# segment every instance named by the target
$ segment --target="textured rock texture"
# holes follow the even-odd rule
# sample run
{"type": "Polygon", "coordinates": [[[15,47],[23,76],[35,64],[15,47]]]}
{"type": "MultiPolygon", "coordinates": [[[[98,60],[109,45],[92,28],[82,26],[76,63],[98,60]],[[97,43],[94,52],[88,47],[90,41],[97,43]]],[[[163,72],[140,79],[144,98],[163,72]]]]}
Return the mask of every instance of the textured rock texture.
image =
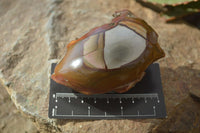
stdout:
{"type": "Polygon", "coordinates": [[[0,3],[0,68],[0,79],[10,95],[17,108],[23,112],[36,123],[39,130],[45,132],[114,132],[131,132],[141,133],[150,132],[200,132],[199,106],[200,102],[198,102],[200,87],[200,31],[182,22],[178,24],[166,24],[164,19],[158,14],[149,9],[143,7],[133,0],[83,0],[34,0],[30,1],[24,0],[2,0],[0,3]],[[112,13],[117,10],[126,9],[130,10],[138,16],[145,20],[158,32],[160,45],[166,53],[166,57],[159,61],[161,68],[161,75],[167,110],[168,118],[164,120],[159,119],[139,120],[61,120],[49,119],[47,115],[48,109],[49,80],[50,76],[50,64],[56,61],[62,57],[66,49],[65,47],[67,43],[81,36],[92,28],[108,22],[112,19],[112,13]]]}
{"type": "Polygon", "coordinates": [[[38,133],[37,129],[36,128],[31,120],[27,118],[22,115],[21,115],[20,111],[16,108],[10,98],[10,97],[6,91],[6,89],[0,84],[0,132],[3,133],[38,133]]]}
{"type": "Polygon", "coordinates": [[[178,105],[174,108],[174,112],[173,110],[169,115],[169,117],[165,120],[163,120],[157,127],[153,129],[153,133],[157,133],[174,132],[184,132],[197,133],[199,132],[200,114],[200,106],[199,102],[196,101],[190,97],[188,97],[185,99],[178,105]]]}

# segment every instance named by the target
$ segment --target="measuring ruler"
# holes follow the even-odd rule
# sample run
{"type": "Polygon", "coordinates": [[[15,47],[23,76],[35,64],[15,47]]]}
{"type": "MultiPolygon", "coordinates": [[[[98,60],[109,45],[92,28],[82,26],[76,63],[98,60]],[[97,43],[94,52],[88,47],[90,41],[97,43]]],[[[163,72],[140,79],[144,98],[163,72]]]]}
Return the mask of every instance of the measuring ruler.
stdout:
{"type": "MultiPolygon", "coordinates": [[[[146,69],[146,74],[142,80],[133,88],[129,91],[125,93],[120,94],[116,93],[111,93],[91,95],[86,95],[76,92],[69,88],[62,85],[58,84],[51,79],[50,90],[49,113],[49,118],[66,119],[118,119],[149,118],[166,118],[166,112],[163,93],[162,88],[160,75],[159,64],[151,64],[147,70],[146,69]]],[[[52,73],[56,65],[57,64],[52,64],[52,73]]]]}

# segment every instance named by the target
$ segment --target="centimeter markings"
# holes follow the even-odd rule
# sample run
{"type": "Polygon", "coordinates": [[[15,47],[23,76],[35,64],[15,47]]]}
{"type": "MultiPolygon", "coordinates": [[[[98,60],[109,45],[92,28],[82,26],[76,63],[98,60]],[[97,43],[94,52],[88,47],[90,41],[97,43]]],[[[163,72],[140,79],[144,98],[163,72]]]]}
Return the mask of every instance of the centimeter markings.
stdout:
{"type": "MultiPolygon", "coordinates": [[[[107,98],[107,103],[109,103],[109,98],[116,98],[120,99],[120,104],[121,102],[121,98],[132,98],[132,104],[133,102],[134,104],[134,100],[133,98],[144,98],[145,103],[147,103],[147,99],[145,98],[157,98],[157,102],[160,103],[160,101],[157,93],[141,94],[107,94],[91,95],[86,95],[78,93],[77,94],[71,93],[55,93],[57,94],[53,94],[53,98],[55,99],[55,102],[58,102],[57,98],[59,97],[63,98],[67,97],[68,99],[69,97],[69,104],[71,100],[70,99],[71,98],[79,98],[77,97],[84,98],[93,98],[95,103],[96,103],[96,98],[107,98]]],[[[81,100],[81,104],[82,103],[85,101],[81,100]]]]}
{"type": "Polygon", "coordinates": [[[61,97],[62,98],[67,97],[72,98],[76,98],[80,97],[85,98],[158,98],[158,94],[157,93],[141,94],[105,94],[89,95],[90,96],[78,93],[77,94],[71,93],[55,93],[57,94],[53,94],[53,98],[61,97]]]}
{"type": "MultiPolygon", "coordinates": [[[[107,103],[109,103],[109,98],[118,98],[121,102],[121,98],[144,98],[144,102],[147,103],[147,99],[145,98],[157,98],[157,102],[160,103],[159,98],[157,93],[141,94],[110,94],[92,95],[90,96],[82,94],[76,93],[78,94],[70,93],[57,93],[52,95],[55,100],[55,102],[58,102],[57,98],[59,97],[63,98],[68,97],[69,99],[68,103],[69,102],[70,104],[70,98],[79,98],[77,97],[86,98],[94,98],[94,103],[96,100],[96,98],[107,98],[107,103]]],[[[151,117],[156,116],[156,108],[157,107],[153,106],[153,114],[140,114],[139,110],[138,109],[137,114],[127,115],[126,116],[123,112],[123,106],[120,107],[121,111],[121,114],[119,115],[110,115],[106,113],[108,112],[104,112],[104,115],[91,115],[91,107],[88,106],[88,115],[75,115],[72,109],[71,115],[65,115],[57,114],[57,106],[54,106],[56,107],[52,109],[52,116],[69,117],[139,117],[146,116],[151,117]]],[[[132,102],[134,103],[134,99],[132,102]]]]}
{"type": "Polygon", "coordinates": [[[56,116],[67,117],[137,117],[146,116],[151,117],[156,116],[156,108],[157,107],[153,106],[153,114],[140,114],[139,110],[138,109],[137,114],[128,115],[124,115],[123,112],[123,107],[121,107],[121,114],[119,115],[110,115],[106,113],[108,112],[103,112],[106,114],[102,115],[91,115],[90,111],[90,107],[88,107],[88,115],[74,115],[73,110],[72,111],[71,115],[63,115],[57,114],[57,108],[54,109],[53,107],[52,112],[52,116],[56,116]]]}

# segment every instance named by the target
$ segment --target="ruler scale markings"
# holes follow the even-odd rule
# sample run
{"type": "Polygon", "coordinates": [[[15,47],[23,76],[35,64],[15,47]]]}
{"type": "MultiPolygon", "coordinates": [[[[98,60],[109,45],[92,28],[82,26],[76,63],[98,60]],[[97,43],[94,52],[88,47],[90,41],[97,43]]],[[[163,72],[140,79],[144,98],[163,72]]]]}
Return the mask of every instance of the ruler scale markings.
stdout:
{"type": "MultiPolygon", "coordinates": [[[[107,115],[107,112],[104,112],[106,113],[102,116],[107,117],[113,117],[120,116],[129,117],[144,116],[156,116],[155,106],[153,106],[154,114],[150,114],[144,115],[146,114],[142,115],[140,113],[138,109],[137,114],[138,115],[125,115],[123,111],[123,106],[120,107],[121,111],[121,115],[107,115]]],[[[91,115],[90,105],[89,107],[88,105],[88,115],[86,116],[95,117],[103,117],[100,115],[91,115]]],[[[71,116],[79,117],[85,117],[85,115],[74,115],[73,113],[73,109],[72,112],[71,116]]],[[[57,94],[56,100],[57,98],[58,97],[65,97],[68,95],[63,95],[57,94]]],[[[151,94],[149,95],[150,97],[153,96],[157,98],[156,94],[157,96],[156,92],[155,94],[151,94]]],[[[71,115],[62,115],[56,114],[56,116],[69,116],[71,115]]],[[[120,98],[119,97],[119,102],[122,103],[122,99],[120,98]]],[[[131,98],[132,102],[133,104],[134,102],[134,98],[131,98]]],[[[146,96],[145,98],[144,96],[144,101],[147,102],[146,96]]],[[[109,98],[106,99],[107,103],[109,103],[109,98]]],[[[84,103],[84,101],[85,100],[81,99],[81,103],[84,103]]],[[[56,109],[54,113],[51,114],[54,116],[55,116],[55,112],[57,111],[56,109]]],[[[93,99],[96,104],[96,98],[93,98],[93,99]]],[[[70,104],[71,99],[70,101],[70,96],[68,98],[70,104]]],[[[141,97],[138,97],[136,98],[140,100],[141,97]]],[[[138,95],[138,94],[132,94],[134,95],[138,95]]],[[[57,108],[57,106],[54,107],[57,108]]],[[[139,94],[139,96],[140,95],[142,94],[139,94]]],[[[76,98],[75,96],[74,98],[76,98]]]]}
{"type": "Polygon", "coordinates": [[[57,93],[54,95],[56,95],[55,98],[55,102],[58,102],[57,97],[57,93]]]}
{"type": "Polygon", "coordinates": [[[156,117],[156,113],[155,106],[153,106],[154,114],[156,117]]]}
{"type": "MultiPolygon", "coordinates": [[[[86,116],[95,117],[104,117],[102,116],[107,117],[114,117],[119,116],[130,117],[134,117],[138,116],[136,117],[143,116],[156,116],[156,113],[155,106],[153,106],[153,110],[154,114],[150,114],[144,115],[146,114],[142,115],[140,113],[138,109],[137,114],[138,115],[125,115],[123,111],[123,106],[120,107],[121,111],[121,115],[107,115],[107,112],[105,112],[105,114],[103,116],[99,115],[91,115],[90,105],[89,107],[88,105],[88,115],[86,116]]],[[[52,116],[69,116],[71,115],[60,115],[55,113],[57,113],[57,106],[55,106],[56,109],[53,109],[52,112],[52,116]]],[[[85,117],[85,115],[74,115],[73,110],[72,111],[71,117],[72,116],[79,117],[85,117]]],[[[120,103],[122,103],[122,99],[121,98],[119,99],[120,103]]],[[[81,99],[81,103],[84,103],[84,101],[85,100],[81,99]]],[[[134,102],[134,98],[131,98],[132,102],[134,102]]],[[[109,98],[105,99],[108,101],[106,102],[109,102],[109,98]]],[[[144,100],[146,101],[147,100],[144,96],[144,100]]],[[[96,98],[92,98],[94,99],[95,102],[96,100],[96,98]]],[[[57,97],[62,97],[58,95],[57,97]]],[[[68,97],[69,99],[70,101],[70,97],[68,97]]],[[[139,100],[141,99],[139,98],[138,98],[139,100]]],[[[135,95],[134,93],[133,95],[135,95]]]]}
{"type": "Polygon", "coordinates": [[[96,98],[94,98],[94,103],[96,103],[96,98]]]}
{"type": "Polygon", "coordinates": [[[123,107],[121,105],[121,115],[123,115],[123,107]]]}
{"type": "Polygon", "coordinates": [[[57,115],[57,110],[56,108],[54,112],[56,113],[54,113],[56,117],[57,115]]]}
{"type": "Polygon", "coordinates": [[[158,98],[157,102],[160,103],[160,100],[158,98]]]}
{"type": "Polygon", "coordinates": [[[132,103],[134,103],[134,98],[132,98],[132,103]]]}
{"type": "MultiPolygon", "coordinates": [[[[160,76],[159,65],[155,65],[153,64],[151,68],[147,71],[143,81],[134,87],[134,92],[130,91],[130,92],[120,94],[116,93],[99,94],[91,95],[85,95],[66,88],[58,84],[51,80],[50,91],[49,116],[50,118],[79,119],[102,119],[109,118],[107,119],[124,118],[166,118],[166,113],[162,89],[162,86],[160,82],[160,76]]],[[[53,69],[52,68],[52,73],[55,66],[52,65],[53,69]]]]}
{"type": "Polygon", "coordinates": [[[145,96],[144,101],[146,104],[147,102],[147,100],[145,96]]]}
{"type": "Polygon", "coordinates": [[[84,100],[82,98],[81,103],[84,103],[84,100]]]}
{"type": "Polygon", "coordinates": [[[77,94],[71,93],[56,93],[56,98],[59,97],[76,97],[74,98],[80,97],[84,97],[82,98],[86,97],[89,98],[87,97],[92,98],[123,98],[132,97],[137,98],[150,97],[154,97],[158,98],[158,94],[157,93],[141,94],[108,94],[94,95],[90,95],[90,96],[78,93],[77,94]]]}
{"type": "Polygon", "coordinates": [[[52,116],[55,116],[55,109],[53,107],[52,112],[52,116]]]}
{"type": "MultiPolygon", "coordinates": [[[[147,115],[149,114],[145,115],[122,115],[124,116],[120,115],[107,115],[106,111],[105,114],[106,115],[90,115],[90,117],[113,117],[113,118],[117,116],[118,117],[123,117],[121,118],[126,117],[138,117],[145,116],[152,117],[156,115],[152,114],[147,115]]],[[[88,117],[88,115],[74,115],[72,116],[74,117],[88,117]]],[[[71,116],[73,115],[59,115],[57,114],[54,116],[71,116]]]]}
{"type": "Polygon", "coordinates": [[[90,116],[90,106],[88,106],[88,116],[90,116]]]}
{"type": "Polygon", "coordinates": [[[120,101],[120,103],[122,103],[121,98],[119,99],[120,101]]]}
{"type": "Polygon", "coordinates": [[[107,97],[107,103],[109,103],[109,99],[107,97]]]}
{"type": "Polygon", "coordinates": [[[157,103],[161,103],[160,102],[158,95],[157,95],[156,99],[157,97],[157,103]]]}
{"type": "Polygon", "coordinates": [[[138,109],[137,114],[139,116],[140,116],[139,111],[138,109]]]}
{"type": "Polygon", "coordinates": [[[63,115],[57,114],[57,108],[59,107],[55,106],[55,110],[53,107],[52,112],[52,116],[61,116],[65,117],[63,116],[67,117],[71,116],[76,117],[88,117],[88,116],[96,118],[97,117],[110,117],[110,118],[114,117],[112,118],[117,117],[121,117],[119,116],[123,117],[121,116],[126,117],[138,117],[142,116],[147,117],[151,117],[156,116],[156,106],[153,106],[153,112],[155,113],[151,114],[143,114],[141,115],[138,109],[137,111],[137,115],[125,115],[123,111],[123,106],[120,107],[121,111],[121,115],[107,115],[107,114],[106,110],[104,113],[106,114],[102,115],[91,115],[91,111],[90,108],[92,107],[88,106],[88,115],[74,115],[73,109],[71,115],[63,115]]]}

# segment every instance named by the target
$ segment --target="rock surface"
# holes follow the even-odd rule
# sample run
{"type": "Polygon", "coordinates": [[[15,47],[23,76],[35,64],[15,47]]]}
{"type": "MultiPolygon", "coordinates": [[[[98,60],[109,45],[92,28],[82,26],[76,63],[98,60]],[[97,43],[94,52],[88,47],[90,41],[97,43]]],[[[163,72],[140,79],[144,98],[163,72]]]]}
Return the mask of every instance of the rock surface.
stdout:
{"type": "Polygon", "coordinates": [[[157,133],[174,132],[181,132],[194,133],[198,133],[200,129],[199,124],[200,126],[200,106],[199,102],[196,101],[190,97],[188,97],[185,99],[178,105],[174,108],[174,111],[172,111],[167,119],[162,121],[154,130],[153,128],[153,133],[157,133]]]}
{"type": "Polygon", "coordinates": [[[35,126],[33,122],[29,119],[22,115],[19,110],[15,107],[6,90],[0,83],[0,121],[0,132],[3,133],[38,133],[38,131],[35,126]]]}
{"type": "Polygon", "coordinates": [[[200,85],[200,30],[183,23],[175,24],[166,24],[163,17],[149,9],[143,7],[133,0],[94,0],[68,0],[64,1],[60,0],[34,0],[30,1],[24,0],[2,0],[0,3],[0,61],[0,78],[11,97],[17,108],[23,112],[36,123],[40,131],[53,132],[134,132],[139,133],[155,131],[159,131],[163,127],[163,131],[168,132],[168,128],[175,128],[174,132],[181,132],[183,124],[189,131],[200,132],[200,120],[196,119],[196,126],[192,126],[193,123],[184,124],[176,119],[190,120],[190,118],[185,116],[188,111],[195,115],[192,118],[199,116],[198,108],[200,103],[195,101],[195,107],[190,107],[194,102],[191,98],[187,98],[189,93],[199,97],[200,85]],[[150,24],[159,34],[159,41],[166,54],[165,58],[159,61],[161,69],[161,75],[167,110],[168,118],[164,120],[159,119],[139,120],[57,120],[48,118],[48,103],[50,71],[50,64],[56,61],[62,57],[66,49],[65,47],[67,43],[81,36],[92,28],[108,22],[112,19],[112,14],[117,10],[126,9],[130,10],[138,16],[142,18],[150,24]],[[180,110],[186,106],[186,110],[181,116],[174,115],[180,110]],[[174,122],[175,120],[176,124],[172,126],[169,122],[174,122]],[[186,102],[182,101],[186,99],[186,102]]]}

